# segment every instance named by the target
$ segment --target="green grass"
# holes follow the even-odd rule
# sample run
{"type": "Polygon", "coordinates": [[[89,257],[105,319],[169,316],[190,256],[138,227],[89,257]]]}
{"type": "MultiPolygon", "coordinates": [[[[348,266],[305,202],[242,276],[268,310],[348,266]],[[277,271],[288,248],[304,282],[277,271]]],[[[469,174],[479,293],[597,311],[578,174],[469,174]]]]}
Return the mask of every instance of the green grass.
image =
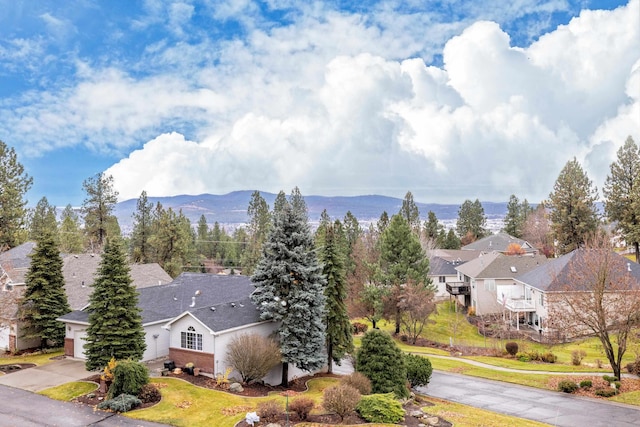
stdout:
{"type": "Polygon", "coordinates": [[[77,397],[91,392],[97,389],[98,385],[91,382],[82,382],[72,382],[40,391],[37,393],[46,396],[52,399],[64,401],[69,401],[77,397]]]}
{"type": "Polygon", "coordinates": [[[616,396],[610,398],[607,400],[638,406],[640,406],[640,391],[629,392],[620,394],[616,396]]]}
{"type": "Polygon", "coordinates": [[[56,351],[45,353],[40,353],[32,355],[20,356],[0,356],[0,365],[6,364],[10,364],[31,363],[38,365],[43,365],[52,362],[51,358],[53,357],[60,356],[64,354],[63,350],[56,350],[56,351]]]}

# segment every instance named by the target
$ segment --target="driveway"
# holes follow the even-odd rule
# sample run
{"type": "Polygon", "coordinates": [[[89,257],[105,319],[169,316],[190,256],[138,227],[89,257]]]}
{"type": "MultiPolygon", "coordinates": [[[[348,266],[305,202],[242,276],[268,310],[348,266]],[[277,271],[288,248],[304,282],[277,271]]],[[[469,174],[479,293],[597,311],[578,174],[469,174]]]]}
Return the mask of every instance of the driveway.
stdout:
{"type": "Polygon", "coordinates": [[[561,427],[580,427],[587,426],[594,427],[603,426],[630,427],[639,425],[640,415],[640,407],[638,407],[576,396],[564,393],[539,389],[449,373],[434,371],[428,387],[420,387],[416,390],[423,394],[495,412],[546,423],[561,427]]]}
{"type": "Polygon", "coordinates": [[[83,360],[64,358],[66,359],[56,360],[45,365],[25,369],[1,376],[0,377],[0,384],[25,390],[35,392],[70,382],[84,379],[93,375],[85,370],[85,365],[83,360]]]}

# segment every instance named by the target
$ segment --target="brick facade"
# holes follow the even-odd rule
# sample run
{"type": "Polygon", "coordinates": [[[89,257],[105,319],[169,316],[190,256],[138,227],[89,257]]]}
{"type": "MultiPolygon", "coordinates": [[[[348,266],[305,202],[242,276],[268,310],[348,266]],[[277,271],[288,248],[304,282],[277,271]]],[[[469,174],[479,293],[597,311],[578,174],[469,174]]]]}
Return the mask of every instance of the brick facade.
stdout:
{"type": "Polygon", "coordinates": [[[9,351],[12,353],[16,351],[17,349],[17,339],[15,335],[11,334],[9,336],[9,351]]]}
{"type": "Polygon", "coordinates": [[[72,338],[65,338],[64,345],[64,355],[70,357],[74,357],[75,353],[74,352],[74,339],[72,338]]]}
{"type": "Polygon", "coordinates": [[[202,372],[210,373],[214,373],[214,354],[180,348],[170,347],[169,352],[169,358],[174,362],[176,367],[184,367],[186,363],[192,362],[196,367],[200,368],[202,372]]]}

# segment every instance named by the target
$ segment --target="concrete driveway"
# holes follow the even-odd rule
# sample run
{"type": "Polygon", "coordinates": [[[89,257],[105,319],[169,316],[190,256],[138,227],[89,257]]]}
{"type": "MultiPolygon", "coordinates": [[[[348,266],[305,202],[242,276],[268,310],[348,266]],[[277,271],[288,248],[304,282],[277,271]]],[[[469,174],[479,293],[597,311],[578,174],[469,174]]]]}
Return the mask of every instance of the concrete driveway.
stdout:
{"type": "Polygon", "coordinates": [[[64,358],[66,359],[56,360],[45,365],[25,369],[0,376],[0,384],[25,390],[35,392],[48,388],[64,384],[69,382],[81,380],[92,375],[92,373],[86,371],[84,361],[76,359],[64,358]]]}

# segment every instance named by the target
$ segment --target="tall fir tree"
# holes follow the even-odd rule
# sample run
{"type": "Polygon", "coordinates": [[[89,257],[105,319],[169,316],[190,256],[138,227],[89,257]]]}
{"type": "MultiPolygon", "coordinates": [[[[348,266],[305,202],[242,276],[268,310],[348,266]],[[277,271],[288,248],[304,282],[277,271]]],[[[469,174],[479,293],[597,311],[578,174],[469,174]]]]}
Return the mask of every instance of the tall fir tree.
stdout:
{"type": "Polygon", "coordinates": [[[30,210],[29,231],[29,239],[33,240],[37,240],[42,233],[46,232],[52,234],[57,243],[58,239],[58,230],[56,214],[56,207],[49,204],[49,203],[46,197],[42,197],[38,202],[35,208],[30,210]]]}
{"type": "Polygon", "coordinates": [[[456,225],[456,230],[459,237],[464,245],[471,243],[474,241],[484,237],[489,234],[486,228],[486,218],[483,206],[477,198],[473,203],[471,200],[465,200],[458,211],[458,217],[456,225]]]}
{"type": "Polygon", "coordinates": [[[243,274],[251,276],[260,258],[262,246],[267,236],[271,222],[271,215],[269,211],[269,206],[266,201],[258,191],[253,191],[247,210],[247,215],[249,216],[248,233],[248,243],[241,259],[241,263],[243,274]]]}
{"type": "Polygon", "coordinates": [[[603,192],[605,197],[605,211],[609,220],[615,222],[618,230],[628,245],[633,246],[635,254],[636,262],[640,263],[640,149],[630,135],[617,153],[617,159],[610,166],[610,173],[606,179],[603,192]]]}
{"type": "Polygon", "coordinates": [[[142,325],[141,310],[138,306],[138,293],[133,285],[125,253],[119,238],[111,238],[107,240],[102,258],[93,287],[88,306],[89,320],[85,345],[86,367],[89,371],[103,368],[113,356],[116,360],[130,359],[136,361],[140,361],[146,348],[144,329],[142,325]]]}
{"type": "Polygon", "coordinates": [[[65,324],[55,319],[71,311],[69,306],[64,288],[64,279],[62,271],[63,262],[54,236],[50,230],[45,229],[38,233],[35,250],[31,256],[31,263],[25,279],[26,287],[24,297],[21,303],[21,319],[27,323],[26,333],[22,337],[27,339],[36,338],[41,339],[41,347],[58,347],[64,343],[65,331],[65,324]]]}
{"type": "Polygon", "coordinates": [[[321,368],[327,359],[324,354],[325,336],[325,302],[324,289],[327,281],[322,273],[322,266],[318,263],[314,247],[314,243],[308,223],[306,213],[301,210],[299,202],[296,209],[285,199],[277,204],[278,208],[274,213],[273,224],[263,247],[262,256],[251,278],[257,288],[252,295],[253,302],[262,310],[261,319],[271,319],[280,322],[277,333],[283,358],[282,377],[282,385],[288,385],[288,363],[293,363],[302,370],[311,371],[321,368]]]}
{"type": "Polygon", "coordinates": [[[346,267],[345,263],[346,253],[346,238],[341,222],[337,220],[333,223],[326,224],[320,236],[318,257],[323,266],[323,272],[327,281],[324,293],[326,300],[326,341],[328,372],[332,373],[333,362],[340,363],[345,354],[353,352],[352,326],[347,311],[346,303],[347,293],[346,267]]]}
{"type": "Polygon", "coordinates": [[[553,191],[549,196],[550,218],[555,239],[558,242],[558,254],[566,254],[582,246],[596,231],[598,223],[598,216],[595,202],[598,198],[597,188],[592,183],[578,161],[574,159],[569,161],[562,170],[554,185],[553,191]]]}
{"type": "Polygon", "coordinates": [[[511,236],[519,238],[522,236],[522,225],[523,227],[522,218],[521,205],[519,201],[518,197],[512,194],[507,205],[507,212],[504,219],[504,224],[503,231],[511,236]]]}
{"type": "Polygon", "coordinates": [[[100,173],[83,181],[83,188],[86,193],[86,197],[82,205],[82,211],[84,216],[85,230],[88,240],[94,251],[99,250],[103,245],[109,231],[109,222],[113,217],[112,213],[117,201],[118,192],[113,187],[113,176],[100,173]]]}
{"type": "Polygon", "coordinates": [[[412,193],[409,190],[406,194],[403,200],[401,208],[399,214],[403,216],[411,228],[413,233],[419,236],[421,231],[420,216],[419,210],[414,200],[412,193]]]}
{"type": "Polygon", "coordinates": [[[32,186],[33,180],[24,170],[23,166],[18,160],[14,149],[7,146],[4,142],[0,141],[0,250],[17,246],[25,241],[27,234],[24,228],[26,215],[26,209],[27,201],[24,197],[32,186]]]}
{"type": "Polygon", "coordinates": [[[146,191],[143,191],[137,201],[136,207],[136,211],[132,214],[133,218],[133,229],[130,246],[130,252],[133,262],[140,263],[149,263],[155,260],[151,243],[153,231],[152,225],[153,219],[153,205],[148,199],[146,191]]]}
{"type": "Polygon", "coordinates": [[[428,277],[429,267],[429,261],[422,247],[418,238],[412,231],[404,217],[398,214],[393,216],[389,225],[381,236],[381,246],[380,263],[385,282],[389,290],[389,311],[393,313],[396,334],[400,332],[401,320],[401,312],[397,305],[401,294],[402,286],[409,282],[430,287],[432,283],[428,277]]]}
{"type": "Polygon", "coordinates": [[[83,246],[82,233],[80,229],[79,219],[77,214],[69,203],[63,211],[61,215],[61,219],[59,227],[59,232],[60,250],[64,253],[81,253],[83,250],[83,246]]]}

